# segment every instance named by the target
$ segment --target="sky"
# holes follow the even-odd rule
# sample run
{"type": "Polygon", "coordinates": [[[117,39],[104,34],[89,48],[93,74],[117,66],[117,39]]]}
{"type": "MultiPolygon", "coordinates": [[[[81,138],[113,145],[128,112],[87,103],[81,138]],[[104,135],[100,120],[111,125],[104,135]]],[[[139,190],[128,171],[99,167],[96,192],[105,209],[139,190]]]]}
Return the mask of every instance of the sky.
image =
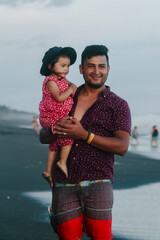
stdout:
{"type": "Polygon", "coordinates": [[[65,47],[70,46],[76,49],[78,57],[76,63],[70,67],[70,72],[66,78],[79,86],[84,83],[83,78],[78,69],[80,63],[82,50],[88,45],[95,44],[101,44],[105,45],[109,48],[110,68],[110,72],[106,84],[111,87],[111,91],[128,101],[132,114],[160,114],[160,109],[159,107],[160,99],[160,16],[159,12],[160,6],[160,0],[154,0],[150,1],[144,0],[38,0],[0,0],[0,105],[5,105],[15,109],[38,113],[38,106],[42,96],[42,85],[44,78],[39,72],[44,54],[50,47],[57,46],[65,47]]]}

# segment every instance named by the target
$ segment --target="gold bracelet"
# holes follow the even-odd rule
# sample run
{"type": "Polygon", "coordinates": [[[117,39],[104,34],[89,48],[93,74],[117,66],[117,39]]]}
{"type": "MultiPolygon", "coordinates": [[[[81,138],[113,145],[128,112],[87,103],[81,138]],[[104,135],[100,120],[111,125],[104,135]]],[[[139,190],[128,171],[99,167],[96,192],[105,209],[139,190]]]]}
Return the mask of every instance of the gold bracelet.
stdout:
{"type": "Polygon", "coordinates": [[[94,133],[90,133],[89,138],[87,142],[89,144],[93,141],[95,134],[94,133]]]}

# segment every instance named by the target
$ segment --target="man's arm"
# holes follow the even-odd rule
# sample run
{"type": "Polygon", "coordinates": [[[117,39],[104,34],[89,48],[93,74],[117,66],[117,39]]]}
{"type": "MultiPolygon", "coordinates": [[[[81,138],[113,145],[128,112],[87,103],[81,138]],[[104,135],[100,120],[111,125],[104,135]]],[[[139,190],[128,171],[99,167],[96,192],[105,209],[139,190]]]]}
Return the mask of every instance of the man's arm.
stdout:
{"type": "MultiPolygon", "coordinates": [[[[101,150],[116,154],[118,154],[124,156],[128,149],[129,141],[130,136],[128,132],[124,131],[115,131],[114,136],[115,137],[104,137],[97,135],[95,135],[93,140],[91,143],[92,145],[101,150]]],[[[86,141],[88,135],[88,131],[85,130],[82,126],[79,121],[74,118],[70,118],[72,119],[72,123],[67,123],[67,119],[63,118],[55,125],[54,132],[60,137],[68,137],[74,139],[81,139],[85,141],[86,141]],[[65,132],[65,136],[64,134],[65,132]]]]}
{"type": "MultiPolygon", "coordinates": [[[[50,144],[56,140],[58,138],[52,133],[51,129],[45,129],[43,128],[40,130],[39,139],[42,144],[50,144]]],[[[60,122],[62,122],[64,124],[73,124],[73,121],[69,119],[73,119],[71,117],[67,116],[59,120],[55,126],[59,126],[60,122]]],[[[63,133],[63,136],[61,133],[61,137],[65,137],[63,133]]]]}
{"type": "Polygon", "coordinates": [[[104,151],[106,151],[124,156],[126,153],[128,149],[129,141],[130,136],[128,132],[122,131],[117,131],[114,133],[114,137],[103,137],[96,135],[95,136],[92,142],[92,145],[104,151]]]}
{"type": "Polygon", "coordinates": [[[39,139],[42,144],[50,144],[56,140],[56,137],[52,134],[50,129],[45,129],[43,128],[40,130],[39,139]]]}

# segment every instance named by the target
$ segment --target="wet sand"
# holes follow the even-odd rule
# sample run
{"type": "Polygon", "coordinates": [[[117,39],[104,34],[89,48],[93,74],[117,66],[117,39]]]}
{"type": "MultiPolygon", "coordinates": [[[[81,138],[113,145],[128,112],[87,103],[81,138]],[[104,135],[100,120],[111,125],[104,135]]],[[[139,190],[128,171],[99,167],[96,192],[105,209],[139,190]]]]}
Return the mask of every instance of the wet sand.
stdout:
{"type": "MultiPolygon", "coordinates": [[[[46,217],[45,213],[47,210],[46,206],[42,205],[41,203],[25,197],[22,193],[27,192],[49,191],[49,185],[42,179],[41,174],[45,167],[48,149],[46,145],[41,145],[35,132],[30,129],[23,129],[11,127],[4,127],[0,126],[0,207],[0,240],[49,240],[58,239],[56,235],[47,221],[41,221],[46,217]]],[[[116,156],[115,167],[115,172],[114,189],[116,190],[131,189],[136,187],[153,183],[160,182],[160,161],[129,153],[124,157],[116,156]]],[[[114,240],[131,240],[133,239],[126,236],[116,236],[113,231],[114,240]]],[[[82,239],[88,239],[85,235],[82,239]]]]}

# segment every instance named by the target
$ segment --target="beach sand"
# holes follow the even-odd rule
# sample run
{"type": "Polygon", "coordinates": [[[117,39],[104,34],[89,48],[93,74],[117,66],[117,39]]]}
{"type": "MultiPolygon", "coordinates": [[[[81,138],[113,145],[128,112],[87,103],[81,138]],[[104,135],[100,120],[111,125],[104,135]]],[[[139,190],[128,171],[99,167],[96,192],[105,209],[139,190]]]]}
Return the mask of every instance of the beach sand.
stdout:
{"type": "MultiPolygon", "coordinates": [[[[28,198],[22,194],[25,192],[31,192],[48,191],[50,190],[48,185],[41,176],[46,164],[46,160],[48,151],[48,146],[40,144],[38,137],[32,129],[28,129],[9,127],[3,129],[1,125],[0,132],[0,207],[0,240],[54,240],[58,239],[56,235],[53,231],[48,221],[43,221],[47,216],[47,207],[31,198],[28,198]]],[[[125,157],[116,156],[115,167],[115,172],[114,189],[116,190],[133,189],[139,186],[143,186],[148,184],[160,182],[160,161],[129,153],[127,153],[125,157]]],[[[114,240],[132,240],[132,238],[124,234],[121,237],[116,230],[116,235],[113,231],[114,240]]],[[[85,235],[82,239],[88,239],[85,235]]],[[[140,237],[139,240],[143,240],[140,237]]]]}

